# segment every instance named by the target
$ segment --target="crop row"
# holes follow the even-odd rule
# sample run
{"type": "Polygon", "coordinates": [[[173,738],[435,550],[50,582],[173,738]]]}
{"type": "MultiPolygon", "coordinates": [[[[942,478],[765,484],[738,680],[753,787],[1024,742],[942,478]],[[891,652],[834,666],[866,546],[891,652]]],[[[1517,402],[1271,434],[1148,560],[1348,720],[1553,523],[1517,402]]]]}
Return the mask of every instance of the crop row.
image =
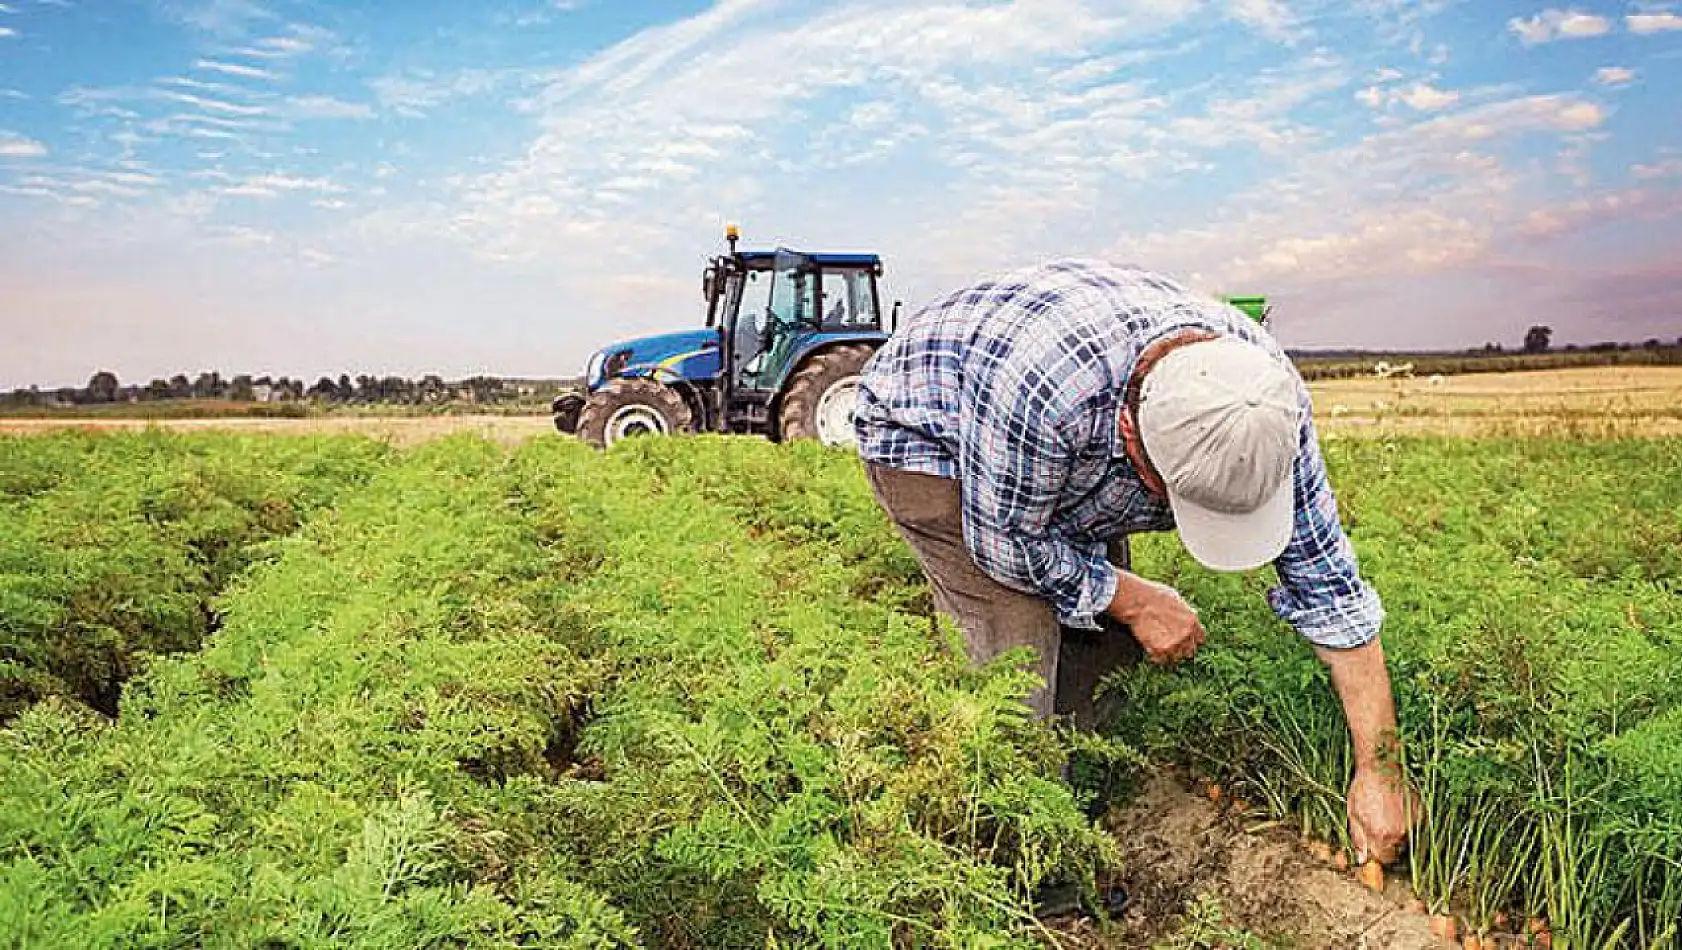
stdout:
{"type": "MultiPolygon", "coordinates": [[[[1007,661],[970,671],[949,626],[935,623],[914,561],[874,505],[852,457],[813,446],[704,438],[638,441],[603,454],[557,439],[508,451],[465,437],[397,453],[357,440],[131,438],[0,442],[0,514],[10,531],[0,613],[10,631],[56,631],[36,643],[106,642],[131,675],[114,722],[73,700],[83,688],[38,689],[0,737],[0,920],[20,923],[10,946],[468,946],[1001,945],[1033,936],[1026,898],[1038,882],[1110,867],[1113,851],[1058,774],[1065,738],[1034,725],[1014,698],[1026,675],[1007,661]],[[69,582],[28,589],[41,572],[69,582]]],[[[1558,948],[1674,948],[1682,903],[1682,505],[1682,449],[1676,441],[1333,441],[1328,457],[1363,568],[1382,593],[1411,775],[1428,804],[1405,868],[1430,906],[1486,933],[1510,918],[1546,918],[1558,948]]],[[[1267,572],[1222,576],[1198,569],[1168,536],[1135,539],[1139,570],[1180,587],[1201,609],[1212,638],[1187,667],[1123,670],[1107,685],[1123,699],[1110,742],[1082,749],[1124,764],[1139,750],[1186,765],[1316,836],[1342,843],[1348,739],[1322,666],[1264,606],[1267,572]]]]}
{"type": "Polygon", "coordinates": [[[1033,931],[1026,895],[1044,877],[1107,865],[1112,850],[1057,778],[1058,745],[1013,698],[1025,675],[1006,666],[967,670],[948,631],[893,606],[905,581],[812,545],[754,542],[759,529],[707,494],[708,474],[684,466],[738,451],[697,444],[603,457],[575,444],[545,441],[514,454],[465,438],[428,445],[379,467],[289,534],[251,549],[246,566],[213,603],[222,620],[200,651],[155,657],[128,682],[114,722],[60,696],[24,709],[0,735],[0,918],[9,924],[3,946],[443,946],[1004,945],[1033,931]],[[856,597],[862,584],[878,585],[881,602],[856,597]]]}
{"type": "Polygon", "coordinates": [[[244,567],[257,544],[285,534],[344,489],[365,479],[386,455],[374,442],[177,437],[149,433],[116,438],[93,434],[68,434],[40,439],[0,439],[0,724],[30,703],[50,694],[72,697],[114,716],[120,688],[147,655],[196,649],[216,621],[211,598],[244,567]]]}
{"type": "MultiPolygon", "coordinates": [[[[1473,934],[1488,934],[1515,919],[1547,920],[1557,947],[1676,947],[1682,900],[1682,523],[1682,445],[1676,442],[1412,441],[1344,441],[1331,446],[1332,475],[1363,566],[1386,600],[1385,642],[1396,683],[1410,776],[1423,795],[1426,812],[1405,864],[1417,892],[1435,914],[1460,914],[1473,934]]],[[[1138,667],[1110,684],[1127,699],[1115,730],[1159,756],[1178,761],[1301,824],[1311,836],[1345,844],[1342,794],[1351,768],[1341,716],[1320,664],[1274,620],[1262,601],[1267,575],[1223,576],[1200,570],[1168,539],[1152,538],[1138,547],[1139,569],[1179,585],[1211,621],[1211,642],[1196,662],[1178,671],[1138,667]]]]}

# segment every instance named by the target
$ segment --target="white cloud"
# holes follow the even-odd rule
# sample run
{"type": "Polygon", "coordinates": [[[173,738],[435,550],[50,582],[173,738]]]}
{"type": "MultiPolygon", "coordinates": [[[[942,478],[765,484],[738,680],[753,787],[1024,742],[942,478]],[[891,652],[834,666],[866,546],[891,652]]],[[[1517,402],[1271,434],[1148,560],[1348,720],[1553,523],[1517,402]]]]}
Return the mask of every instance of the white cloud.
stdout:
{"type": "Polygon", "coordinates": [[[454,100],[484,95],[510,83],[527,83],[540,81],[545,74],[510,70],[467,69],[448,76],[441,76],[428,72],[378,77],[368,83],[381,107],[409,117],[423,117],[431,110],[454,100]]]}
{"type": "Polygon", "coordinates": [[[1356,93],[1356,100],[1376,110],[1383,109],[1390,105],[1400,103],[1417,112],[1438,112],[1460,101],[1462,97],[1459,91],[1439,89],[1427,82],[1419,82],[1405,88],[1395,87],[1368,86],[1356,93]]]}
{"type": "Polygon", "coordinates": [[[1651,12],[1653,13],[1631,14],[1626,17],[1626,23],[1631,32],[1641,35],[1682,30],[1682,15],[1670,12],[1651,12]]]}
{"type": "Polygon", "coordinates": [[[374,114],[372,107],[365,103],[350,102],[323,95],[304,95],[287,98],[277,112],[288,117],[302,120],[319,119],[361,119],[372,118],[374,114]]]}
{"type": "Polygon", "coordinates": [[[315,25],[300,23],[291,23],[281,33],[260,38],[245,45],[232,48],[226,51],[231,55],[266,60],[280,60],[300,57],[313,53],[333,54],[341,51],[338,36],[332,31],[315,25]]]}
{"type": "Polygon", "coordinates": [[[1509,20],[1508,27],[1526,45],[1535,45],[1561,39],[1581,39],[1604,35],[1611,30],[1610,21],[1606,17],[1574,10],[1562,10],[1550,8],[1530,18],[1514,18],[1509,20]]]}
{"type": "Polygon", "coordinates": [[[0,26],[0,38],[8,38],[17,36],[16,30],[8,27],[0,26]]]}
{"type": "Polygon", "coordinates": [[[1625,67],[1602,67],[1595,72],[1593,79],[1595,83],[1606,86],[1617,87],[1629,84],[1636,78],[1636,71],[1625,67]]]}
{"type": "Polygon", "coordinates": [[[1631,167],[1631,173],[1636,179],[1645,181],[1673,177],[1682,177],[1682,156],[1670,156],[1666,155],[1648,164],[1637,164],[1631,167]]]}
{"type": "Polygon", "coordinates": [[[195,68],[243,78],[265,80],[272,80],[277,78],[276,74],[268,70],[242,64],[208,59],[199,59],[194,63],[195,68]]]}
{"type": "Polygon", "coordinates": [[[1297,18],[1282,0],[1228,0],[1229,15],[1235,20],[1255,28],[1266,37],[1287,42],[1299,36],[1297,18]]]}
{"type": "Polygon", "coordinates": [[[1397,95],[1397,100],[1417,111],[1424,112],[1432,112],[1439,111],[1459,101],[1460,93],[1451,90],[1445,91],[1424,83],[1420,83],[1397,95]]]}
{"type": "Polygon", "coordinates": [[[250,177],[227,186],[215,190],[215,194],[232,197],[274,198],[284,193],[305,192],[320,194],[333,194],[344,193],[347,189],[325,178],[311,178],[280,174],[264,174],[250,177]]]}
{"type": "Polygon", "coordinates": [[[24,159],[45,157],[48,153],[48,149],[43,143],[8,132],[0,132],[0,159],[24,159]]]}
{"type": "Polygon", "coordinates": [[[265,106],[244,105],[214,98],[185,93],[163,91],[159,94],[163,98],[195,106],[208,111],[237,116],[260,116],[268,114],[269,110],[265,106]]]}

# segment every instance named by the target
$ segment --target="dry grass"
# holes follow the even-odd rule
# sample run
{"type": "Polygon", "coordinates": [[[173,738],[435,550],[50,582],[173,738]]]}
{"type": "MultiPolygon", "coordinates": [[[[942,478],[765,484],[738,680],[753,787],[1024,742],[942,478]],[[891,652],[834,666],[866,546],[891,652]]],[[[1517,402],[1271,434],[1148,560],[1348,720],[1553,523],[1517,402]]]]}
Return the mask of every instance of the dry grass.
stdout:
{"type": "Polygon", "coordinates": [[[1430,378],[1384,380],[1373,378],[1328,381],[1312,383],[1318,422],[1324,431],[1353,434],[1542,435],[1591,437],[1682,434],[1682,367],[1662,366],[1600,367],[1444,377],[1434,384],[1430,378]]]}
{"type": "MultiPolygon", "coordinates": [[[[1322,432],[1343,436],[1430,435],[1545,435],[1589,438],[1682,435],[1682,366],[1623,366],[1448,376],[1433,384],[1429,378],[1386,380],[1371,378],[1312,382],[1317,417],[1322,432]]],[[[0,433],[36,432],[69,427],[93,429],[132,429],[158,425],[174,429],[290,433],[358,433],[406,446],[456,432],[474,432],[507,444],[556,435],[547,415],[524,416],[428,416],[422,417],[332,416],[298,419],[257,419],[245,418],[154,420],[94,419],[0,419],[0,433]]]]}

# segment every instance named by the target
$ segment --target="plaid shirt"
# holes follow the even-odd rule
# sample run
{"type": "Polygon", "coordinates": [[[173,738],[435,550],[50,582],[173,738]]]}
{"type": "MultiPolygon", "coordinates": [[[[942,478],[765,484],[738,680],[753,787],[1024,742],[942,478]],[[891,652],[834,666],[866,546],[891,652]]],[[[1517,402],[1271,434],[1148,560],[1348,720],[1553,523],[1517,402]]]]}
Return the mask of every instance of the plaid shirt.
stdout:
{"type": "MultiPolygon", "coordinates": [[[[965,543],[980,568],[1009,587],[1045,597],[1065,625],[1093,629],[1116,589],[1116,570],[1105,557],[1105,538],[1175,527],[1168,503],[1147,491],[1127,455],[1117,427],[1126,385],[1140,352],[1162,335],[1195,327],[1257,343],[1290,367],[1290,360],[1272,336],[1235,308],[1155,273],[1095,261],[1063,260],[1019,271],[960,290],[917,310],[873,358],[861,378],[855,424],[862,458],[885,466],[961,480],[965,543]]],[[[1295,527],[1290,543],[1274,564],[1280,583],[1267,593],[1273,611],[1313,644],[1336,648],[1355,647],[1376,638],[1384,615],[1378,595],[1360,576],[1352,545],[1342,528],[1303,386],[1304,419],[1295,469],[1295,527]]]]}

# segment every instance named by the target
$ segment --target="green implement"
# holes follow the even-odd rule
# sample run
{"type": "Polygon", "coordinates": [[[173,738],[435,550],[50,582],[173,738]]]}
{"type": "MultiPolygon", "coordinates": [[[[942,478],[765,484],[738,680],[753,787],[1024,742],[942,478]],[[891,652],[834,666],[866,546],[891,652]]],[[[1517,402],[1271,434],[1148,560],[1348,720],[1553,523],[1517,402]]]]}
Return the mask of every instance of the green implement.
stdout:
{"type": "Polygon", "coordinates": [[[1246,313],[1249,317],[1265,327],[1268,323],[1271,312],[1265,296],[1229,296],[1221,297],[1227,303],[1246,313]]]}

